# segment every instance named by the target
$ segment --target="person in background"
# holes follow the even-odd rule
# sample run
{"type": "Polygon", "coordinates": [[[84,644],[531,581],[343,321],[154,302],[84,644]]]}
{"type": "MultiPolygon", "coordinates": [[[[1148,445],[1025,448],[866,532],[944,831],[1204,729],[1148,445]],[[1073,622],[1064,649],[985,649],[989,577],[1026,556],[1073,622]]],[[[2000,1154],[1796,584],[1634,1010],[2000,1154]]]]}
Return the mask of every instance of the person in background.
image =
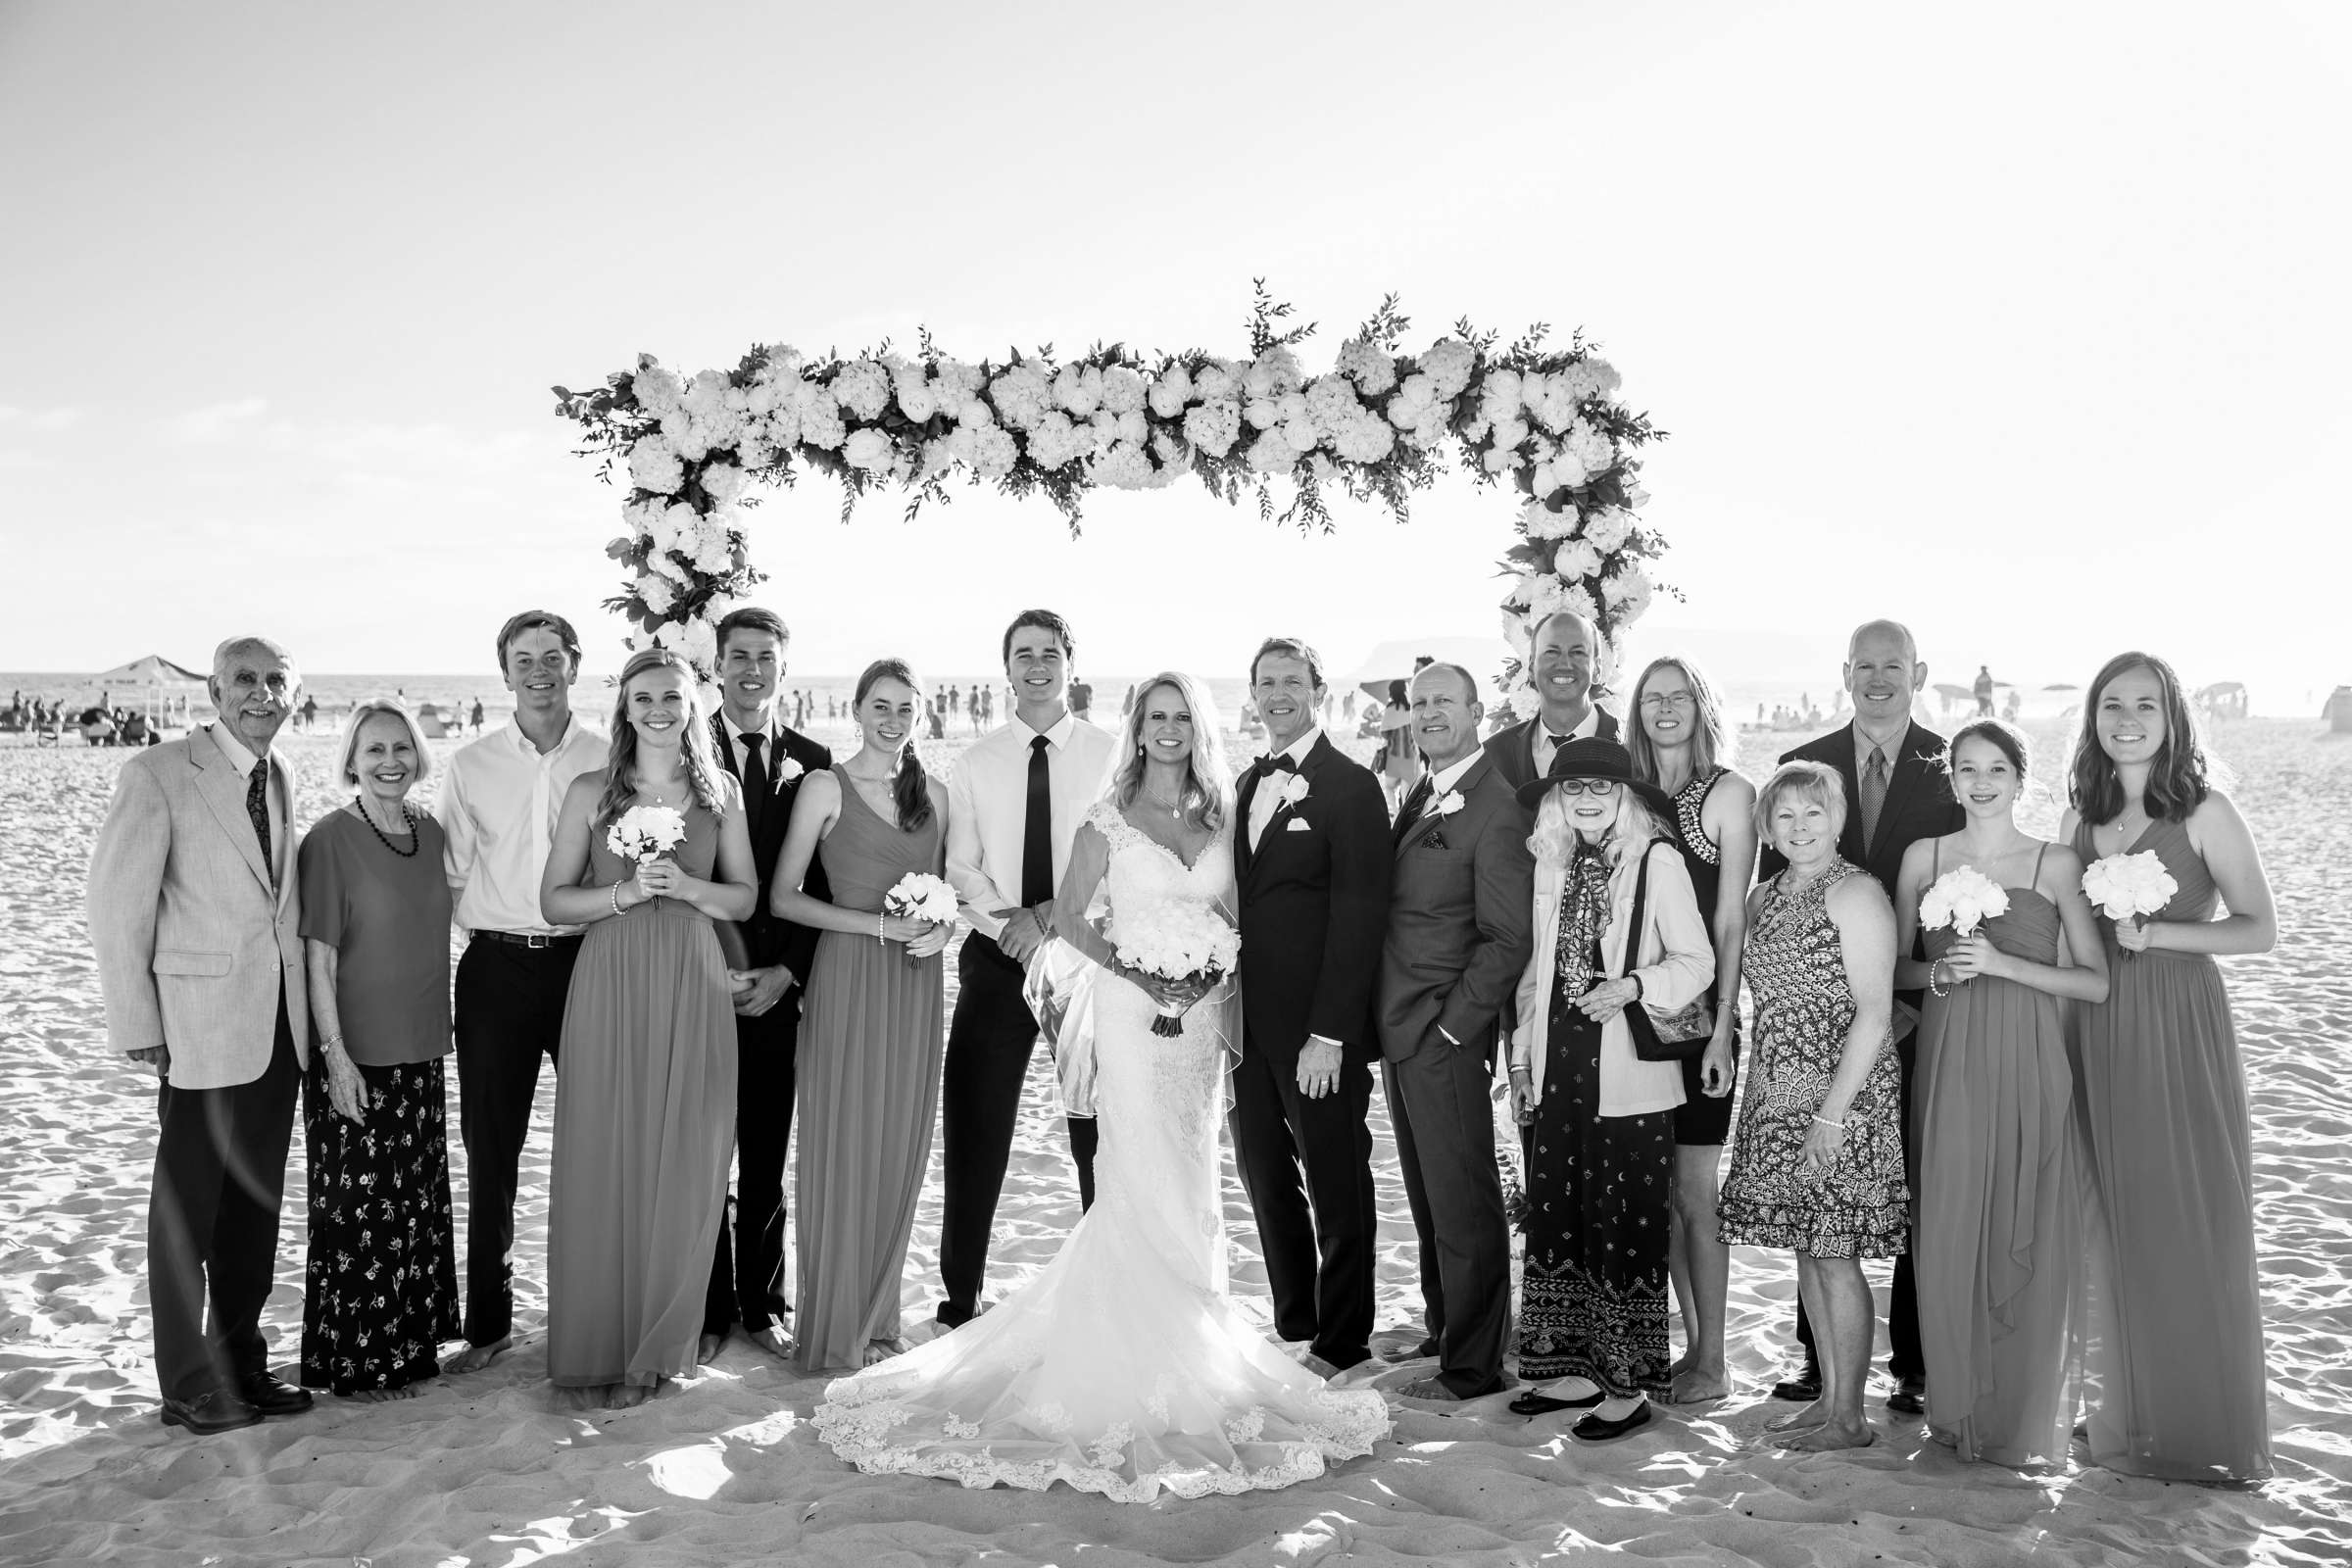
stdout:
{"type": "Polygon", "coordinates": [[[455,922],[468,934],[454,984],[456,1053],[468,1192],[465,1347],[444,1368],[462,1374],[485,1366],[512,1346],[514,1205],[543,1054],[552,1063],[558,1054],[580,927],[551,923],[543,914],[539,888],[566,792],[575,780],[606,765],[607,741],[575,717],[568,700],[581,659],[577,636],[566,618],[534,609],[509,618],[496,639],[497,658],[515,709],[509,724],[459,749],[451,759],[435,812],[446,837],[445,869],[455,900],[455,922]]]}
{"type": "Polygon", "coordinates": [[[1390,702],[1381,714],[1381,743],[1369,764],[1381,783],[1390,817],[1395,818],[1403,802],[1429,771],[1414,738],[1415,718],[1407,693],[1407,682],[1400,679],[1390,682],[1390,702]]]}
{"type": "Polygon", "coordinates": [[[1988,665],[1982,665],[1972,685],[1972,690],[1977,707],[1977,716],[1990,716],[1994,715],[1995,680],[1990,676],[1988,665]]]}
{"type": "Polygon", "coordinates": [[[2107,1308],[2091,1325],[2097,1396],[2087,1423],[2092,1461],[2123,1473],[2213,1483],[2251,1483],[2272,1471],[2248,1100],[2230,1003],[2217,956],[2268,953],[2278,940],[2278,912],[2255,840],[2233,803],[2219,788],[2190,705],[2173,668],[2157,656],[2132,651],[2109,660],[2087,689],[2060,831],[2085,865],[2119,854],[2156,855],[2176,886],[2165,906],[2144,919],[2099,920],[2111,980],[2107,999],[2081,1011],[2078,1090],[2106,1234],[2093,1240],[2095,1298],[2107,1308]]]}
{"type": "Polygon", "coordinates": [[[184,739],[140,752],[122,764],[87,874],[86,913],[113,1049],[158,1075],[158,1135],[147,1228],[148,1288],[163,1422],[208,1436],[311,1408],[313,1396],[272,1373],[259,1320],[274,1276],[279,1209],[296,1099],[311,1037],[296,864],[294,772],[272,749],[300,683],[286,651],[267,639],[245,635],[219,645],[207,688],[219,719],[184,739]]]}
{"type": "Polygon", "coordinates": [[[1672,1277],[1684,1328],[1685,1353],[1675,1362],[1669,1399],[1680,1404],[1722,1397],[1731,1392],[1724,1351],[1730,1251],[1716,1235],[1720,1170],[1731,1120],[1738,1047],[1738,1010],[1748,895],[1755,861],[1754,787],[1731,767],[1735,741],[1714,685],[1688,660],[1659,658],[1646,666],[1632,688],[1631,753],[1636,779],[1657,786],[1673,807],[1664,824],[1678,846],[1710,933],[1717,973],[1707,999],[1714,1009],[1714,1033],[1703,1054],[1679,1062],[1686,1098],[1674,1112],[1676,1168],[1671,1249],[1672,1277]]]}
{"type": "Polygon", "coordinates": [[[1829,1449],[1868,1446],[1876,1437],[1861,1407],[1876,1318],[1861,1259],[1898,1255],[1907,1249],[1909,1190],[1905,1168],[1902,1076],[1890,1046],[1896,925],[1885,891],[1838,853],[1846,807],[1841,779],[1827,762],[1800,760],[1783,763],[1759,791],[1755,825],[1781,867],[1751,894],[1743,973],[1756,1005],[1753,1058],[1719,1207],[1719,1234],[1725,1243],[1788,1249],[1796,1253],[1799,1288],[1818,1352],[1821,1392],[1804,1409],[1774,1424],[1791,1449],[1829,1449]]]}
{"type": "Polygon", "coordinates": [[[311,826],[299,849],[302,918],[315,1047],[304,1105],[309,1160],[308,1245],[301,1370],[304,1386],[366,1400],[411,1397],[438,1371],[438,1347],[462,1334],[446,1131],[444,1058],[452,1052],[450,929],[454,902],[444,869],[444,833],[432,816],[409,806],[409,795],[432,773],[431,755],[413,715],[388,698],[357,704],[346,721],[335,775],[354,798],[311,826]]]}
{"type": "Polygon", "coordinates": [[[300,711],[302,729],[307,732],[315,728],[318,706],[314,695],[306,693],[300,711]]]}
{"type": "Polygon", "coordinates": [[[471,732],[478,737],[484,728],[485,711],[483,703],[477,695],[471,704],[469,719],[471,732]]]}
{"type": "Polygon", "coordinates": [[[1486,742],[1487,753],[1516,789],[1546,774],[1552,753],[1572,739],[1593,737],[1619,739],[1618,719],[1592,702],[1592,684],[1605,649],[1592,622],[1572,612],[1557,611],[1540,619],[1531,632],[1530,675],[1541,706],[1536,717],[1500,730],[1486,742]]]}

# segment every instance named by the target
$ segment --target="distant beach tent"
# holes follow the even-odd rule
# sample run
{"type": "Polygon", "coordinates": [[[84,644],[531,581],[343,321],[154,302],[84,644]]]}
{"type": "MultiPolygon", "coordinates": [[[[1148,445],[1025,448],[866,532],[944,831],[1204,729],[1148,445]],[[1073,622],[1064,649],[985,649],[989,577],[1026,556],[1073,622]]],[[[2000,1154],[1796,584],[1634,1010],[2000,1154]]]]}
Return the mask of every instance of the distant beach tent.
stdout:
{"type": "Polygon", "coordinates": [[[2241,682],[2226,681],[2202,687],[2197,694],[2197,699],[2207,711],[2218,717],[2246,717],[2250,709],[2250,699],[2246,688],[2241,682]]]}
{"type": "Polygon", "coordinates": [[[110,693],[124,689],[141,692],[144,699],[142,710],[152,721],[165,717],[166,699],[204,693],[208,676],[153,654],[141,657],[91,677],[88,684],[110,693]]]}

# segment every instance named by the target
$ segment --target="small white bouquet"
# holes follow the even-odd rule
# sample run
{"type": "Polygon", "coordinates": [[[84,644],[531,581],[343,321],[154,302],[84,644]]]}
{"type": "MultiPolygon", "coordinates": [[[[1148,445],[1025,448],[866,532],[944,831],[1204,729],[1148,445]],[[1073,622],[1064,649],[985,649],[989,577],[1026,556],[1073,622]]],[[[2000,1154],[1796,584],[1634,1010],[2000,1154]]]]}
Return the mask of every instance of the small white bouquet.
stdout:
{"type": "Polygon", "coordinates": [[[1919,916],[1924,929],[1940,929],[1948,926],[1961,939],[1972,937],[1984,919],[2006,913],[2010,903],[2005,890],[1974,867],[1961,866],[1939,876],[1923,898],[1919,916]]]}
{"type": "Polygon", "coordinates": [[[2165,907],[2178,891],[2178,884],[2154,851],[2132,854],[2119,853],[2099,858],[2085,869],[2082,884],[2085,897],[2098,910],[2119,925],[2151,916],[2165,907]]]}
{"type": "MultiPolygon", "coordinates": [[[[895,918],[912,918],[938,925],[948,924],[957,916],[958,902],[955,890],[944,878],[931,873],[911,872],[904,876],[885,896],[883,913],[895,918]]],[[[920,961],[908,954],[906,961],[910,964],[920,961]]]]}
{"type": "Polygon", "coordinates": [[[626,810],[613,822],[607,835],[607,846],[616,857],[641,864],[675,850],[684,840],[687,831],[683,814],[675,808],[663,806],[637,806],[626,810]]]}
{"type": "MultiPolygon", "coordinates": [[[[1182,900],[1162,900],[1132,913],[1114,914],[1113,946],[1121,963],[1167,982],[1197,984],[1204,993],[1234,969],[1239,957],[1239,933],[1212,906],[1182,900]]],[[[1162,1002],[1152,1032],[1162,1037],[1180,1036],[1185,1008],[1162,1002]]]]}

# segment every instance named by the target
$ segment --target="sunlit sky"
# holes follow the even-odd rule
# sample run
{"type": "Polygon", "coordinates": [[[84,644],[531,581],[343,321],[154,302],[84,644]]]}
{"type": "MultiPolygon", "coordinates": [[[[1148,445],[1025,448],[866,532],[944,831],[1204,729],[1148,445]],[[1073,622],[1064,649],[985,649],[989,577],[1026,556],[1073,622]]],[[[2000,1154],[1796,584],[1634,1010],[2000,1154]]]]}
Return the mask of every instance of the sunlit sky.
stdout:
{"type": "MultiPolygon", "coordinates": [[[[530,604],[570,612],[611,668],[617,505],[554,415],[550,383],[589,385],[644,349],[691,372],[765,340],[849,349],[929,328],[960,357],[1099,340],[1240,354],[1254,274],[1324,325],[1305,358],[1319,368],[1387,290],[1401,291],[1419,348],[1453,318],[1587,329],[1671,437],[1648,454],[1649,519],[1674,545],[1660,571],[1688,595],[1644,623],[1635,654],[1695,640],[1729,679],[1835,669],[1845,625],[1872,613],[1909,619],[1937,674],[2079,680],[2121,646],[2168,651],[2192,679],[2245,678],[2265,710],[2303,711],[2352,667],[2340,628],[2352,355],[2344,158],[2352,143],[2352,9],[2337,5],[1621,5],[753,6],[115,6],[0,2],[0,510],[11,586],[0,669],[92,669],[152,650],[196,664],[227,630],[271,632],[311,670],[482,671],[503,615],[530,604]]],[[[1385,638],[1492,631],[1512,505],[1456,476],[1421,498],[1411,526],[1344,503],[1334,537],[1287,536],[1193,488],[1099,499],[1075,544],[1053,510],[973,491],[906,525],[884,497],[844,529],[833,485],[808,479],[755,514],[752,543],[804,671],[847,671],[887,651],[941,669],[985,669],[1010,611],[1046,603],[1077,622],[1082,666],[1233,673],[1267,630],[1302,632],[1344,665],[1385,638]]]]}

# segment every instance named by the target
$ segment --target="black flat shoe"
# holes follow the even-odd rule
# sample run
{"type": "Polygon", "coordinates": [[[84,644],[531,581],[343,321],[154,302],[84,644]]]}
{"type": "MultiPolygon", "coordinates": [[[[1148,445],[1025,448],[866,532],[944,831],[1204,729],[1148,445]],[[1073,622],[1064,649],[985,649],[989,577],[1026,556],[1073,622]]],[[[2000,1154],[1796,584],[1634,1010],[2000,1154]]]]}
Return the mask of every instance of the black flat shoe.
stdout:
{"type": "Polygon", "coordinates": [[[262,1412],[227,1391],[214,1390],[184,1401],[167,1397],[162,1401],[161,1419],[164,1424],[185,1428],[197,1436],[208,1436],[251,1426],[264,1421],[262,1412]]]}
{"type": "Polygon", "coordinates": [[[1570,1436],[1588,1443],[1601,1443],[1619,1439],[1647,1424],[1651,1420],[1652,1408],[1650,1401],[1645,1398],[1635,1410],[1621,1419],[1610,1420],[1588,1414],[1571,1427],[1570,1436]]]}
{"type": "Polygon", "coordinates": [[[1774,1384],[1771,1393],[1775,1399],[1808,1403],[1818,1399],[1822,1393],[1822,1382],[1819,1370],[1810,1368],[1796,1376],[1774,1384]]]}
{"type": "Polygon", "coordinates": [[[266,1370],[244,1379],[239,1390],[242,1400],[262,1416],[274,1416],[296,1414],[311,1410],[315,1397],[309,1391],[286,1382],[271,1372],[266,1370]]]}
{"type": "Polygon", "coordinates": [[[1606,1399],[1605,1394],[1597,1392],[1589,1396],[1571,1400],[1556,1398],[1531,1390],[1509,1401],[1507,1408],[1516,1413],[1533,1416],[1546,1414],[1569,1409],[1591,1409],[1606,1399]]]}
{"type": "Polygon", "coordinates": [[[1900,1378],[1896,1390],[1889,1395],[1886,1402],[1888,1410],[1896,1413],[1915,1416],[1925,1414],[1926,1378],[1919,1376],[1900,1378]]]}

